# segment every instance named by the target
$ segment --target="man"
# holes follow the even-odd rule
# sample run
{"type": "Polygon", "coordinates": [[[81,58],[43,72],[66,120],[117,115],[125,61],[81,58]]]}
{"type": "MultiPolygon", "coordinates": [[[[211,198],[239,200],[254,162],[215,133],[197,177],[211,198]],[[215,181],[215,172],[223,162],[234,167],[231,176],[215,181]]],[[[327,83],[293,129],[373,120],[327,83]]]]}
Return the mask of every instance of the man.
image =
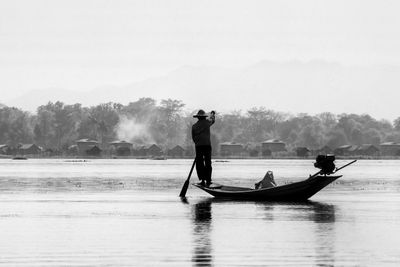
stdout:
{"type": "Polygon", "coordinates": [[[215,120],[215,111],[211,111],[211,114],[209,120],[204,110],[199,110],[197,114],[192,117],[199,119],[192,127],[192,138],[195,144],[196,158],[196,169],[198,177],[201,181],[201,186],[210,186],[211,182],[212,169],[211,162],[211,152],[212,152],[210,136],[210,127],[214,124],[215,120]]]}

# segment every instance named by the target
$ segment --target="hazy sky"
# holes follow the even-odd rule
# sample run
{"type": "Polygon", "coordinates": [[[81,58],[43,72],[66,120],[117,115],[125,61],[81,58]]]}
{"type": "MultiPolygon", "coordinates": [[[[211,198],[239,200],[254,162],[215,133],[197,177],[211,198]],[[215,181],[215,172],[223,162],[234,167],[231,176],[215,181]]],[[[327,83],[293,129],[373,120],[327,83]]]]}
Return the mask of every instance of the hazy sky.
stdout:
{"type": "Polygon", "coordinates": [[[233,67],[251,64],[261,60],[309,60],[318,59],[358,65],[387,64],[400,65],[400,1],[319,1],[278,1],[188,0],[176,1],[158,0],[129,1],[73,0],[60,1],[52,0],[0,0],[0,102],[31,89],[51,87],[60,87],[75,90],[89,90],[101,85],[122,85],[149,77],[164,74],[183,65],[213,65],[233,67]]]}

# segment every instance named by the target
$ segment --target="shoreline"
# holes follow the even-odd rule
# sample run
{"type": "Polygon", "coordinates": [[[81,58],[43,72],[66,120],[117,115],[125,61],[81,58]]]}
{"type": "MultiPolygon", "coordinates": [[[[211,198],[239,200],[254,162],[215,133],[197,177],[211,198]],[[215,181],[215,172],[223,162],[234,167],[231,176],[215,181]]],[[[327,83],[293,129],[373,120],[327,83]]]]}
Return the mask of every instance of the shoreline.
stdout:
{"type": "MultiPolygon", "coordinates": [[[[97,157],[91,156],[48,156],[26,155],[19,157],[14,156],[10,155],[0,155],[0,160],[2,159],[21,160],[21,158],[28,159],[64,159],[74,161],[82,161],[90,159],[116,159],[114,160],[123,159],[153,160],[157,161],[157,160],[180,159],[193,159],[193,156],[179,157],[170,157],[166,156],[162,157],[151,157],[123,156],[101,156],[97,157]]],[[[316,156],[302,157],[291,156],[263,157],[229,157],[213,156],[211,160],[222,162],[232,160],[315,160],[316,156]]],[[[362,160],[400,160],[400,156],[335,156],[336,160],[355,160],[353,159],[362,160]]]]}

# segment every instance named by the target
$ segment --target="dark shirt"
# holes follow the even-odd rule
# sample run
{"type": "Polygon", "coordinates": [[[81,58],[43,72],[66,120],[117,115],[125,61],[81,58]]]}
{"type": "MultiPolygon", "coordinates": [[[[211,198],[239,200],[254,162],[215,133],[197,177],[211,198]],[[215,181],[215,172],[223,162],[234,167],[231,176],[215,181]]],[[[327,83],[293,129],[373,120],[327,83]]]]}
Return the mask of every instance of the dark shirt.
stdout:
{"type": "Polygon", "coordinates": [[[210,133],[210,129],[211,125],[213,125],[215,121],[215,119],[212,115],[209,119],[201,119],[196,122],[192,127],[192,138],[195,144],[195,146],[211,146],[210,133]]]}

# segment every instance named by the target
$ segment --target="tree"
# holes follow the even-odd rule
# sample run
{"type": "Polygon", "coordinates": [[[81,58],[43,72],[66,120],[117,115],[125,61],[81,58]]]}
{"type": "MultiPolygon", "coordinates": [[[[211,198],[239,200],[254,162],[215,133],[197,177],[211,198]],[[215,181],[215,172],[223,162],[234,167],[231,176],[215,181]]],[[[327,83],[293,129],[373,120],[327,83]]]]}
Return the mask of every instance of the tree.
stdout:
{"type": "Polygon", "coordinates": [[[78,123],[81,119],[81,104],[70,105],[66,105],[63,103],[58,101],[54,103],[50,102],[46,105],[42,105],[37,109],[37,113],[35,129],[35,140],[46,147],[51,147],[60,149],[71,144],[76,139],[78,123]]]}
{"type": "Polygon", "coordinates": [[[400,132],[395,132],[387,134],[386,138],[385,136],[385,141],[388,142],[393,142],[400,143],[400,132]]]}
{"type": "Polygon", "coordinates": [[[223,116],[217,117],[216,123],[212,126],[212,130],[214,134],[216,134],[221,142],[225,142],[232,141],[238,133],[240,131],[242,131],[241,122],[241,117],[240,113],[236,112],[236,113],[227,114],[223,116]]]}
{"type": "Polygon", "coordinates": [[[334,128],[338,122],[337,119],[336,115],[333,114],[328,112],[325,112],[318,115],[317,116],[320,120],[325,130],[329,130],[334,128]]]}
{"type": "Polygon", "coordinates": [[[157,108],[156,106],[156,102],[154,99],[150,98],[140,98],[139,100],[134,102],[130,102],[127,106],[121,108],[121,113],[125,115],[129,118],[134,118],[139,122],[141,122],[148,121],[151,116],[153,116],[157,108]]]}
{"type": "Polygon", "coordinates": [[[359,128],[360,126],[360,124],[354,119],[354,115],[352,115],[342,114],[340,117],[338,122],[336,126],[338,129],[342,129],[344,133],[346,136],[350,136],[353,129],[355,128],[359,128]]]}
{"type": "Polygon", "coordinates": [[[115,129],[119,121],[118,109],[114,109],[119,106],[111,102],[91,107],[89,110],[87,118],[90,123],[92,132],[94,130],[96,134],[97,138],[101,144],[105,144],[111,141],[116,138],[115,129]]]}
{"type": "Polygon", "coordinates": [[[321,147],[323,144],[323,138],[319,125],[309,125],[304,127],[300,132],[297,138],[296,145],[315,149],[321,147]]]}
{"type": "Polygon", "coordinates": [[[284,121],[277,125],[277,132],[280,139],[286,142],[294,142],[297,137],[297,133],[295,139],[293,139],[293,134],[294,134],[299,131],[300,127],[299,126],[298,120],[294,117],[284,121]]]}
{"type": "Polygon", "coordinates": [[[326,143],[329,147],[334,148],[336,148],[340,146],[348,144],[348,141],[346,135],[343,130],[344,129],[335,129],[327,133],[327,139],[326,143]]]}
{"type": "Polygon", "coordinates": [[[263,140],[267,134],[268,131],[272,131],[273,125],[273,123],[269,120],[268,119],[268,114],[267,110],[263,107],[257,108],[255,107],[247,111],[248,119],[248,123],[247,127],[243,130],[245,130],[245,135],[248,139],[248,141],[259,142],[263,141],[263,140]]]}
{"type": "Polygon", "coordinates": [[[395,130],[400,132],[400,117],[399,117],[395,119],[393,125],[394,123],[394,128],[395,130]]]}
{"type": "Polygon", "coordinates": [[[365,143],[376,145],[379,145],[381,142],[381,136],[379,131],[375,129],[372,128],[367,130],[364,135],[365,143]]]}
{"type": "Polygon", "coordinates": [[[31,142],[33,141],[33,123],[32,118],[29,113],[16,108],[4,107],[0,109],[0,143],[6,143],[12,146],[15,146],[20,143],[31,142]]]}
{"type": "Polygon", "coordinates": [[[183,108],[186,105],[181,102],[183,101],[177,100],[168,99],[166,100],[162,100],[158,109],[158,112],[160,120],[158,126],[160,130],[164,133],[164,138],[163,143],[167,146],[171,146],[174,144],[180,143],[183,139],[184,133],[182,125],[181,113],[183,108]]]}
{"type": "MultiPolygon", "coordinates": [[[[49,148],[65,148],[79,138],[86,138],[97,139],[104,144],[116,138],[121,131],[120,127],[129,123],[130,127],[125,127],[125,132],[132,133],[135,141],[144,143],[153,142],[170,147],[179,144],[192,147],[191,132],[191,126],[194,122],[191,112],[184,114],[183,110],[185,106],[181,100],[167,99],[161,100],[159,106],[153,98],[141,98],[126,105],[115,103],[106,103],[91,107],[83,107],[79,104],[67,105],[59,101],[54,103],[50,102],[39,107],[34,115],[15,108],[0,107],[0,144],[4,143],[15,146],[19,143],[35,142],[39,145],[49,148]]],[[[393,121],[393,126],[388,120],[377,120],[368,115],[323,113],[313,116],[306,114],[291,115],[266,109],[265,107],[253,107],[243,114],[240,110],[224,114],[217,114],[217,119],[212,129],[212,140],[215,153],[218,148],[219,142],[239,142],[245,144],[259,144],[263,141],[271,138],[283,140],[288,146],[305,146],[311,148],[316,148],[327,145],[333,148],[347,144],[351,145],[356,144],[370,143],[376,145],[382,142],[400,142],[400,117],[393,121]]]]}
{"type": "Polygon", "coordinates": [[[97,137],[97,131],[96,127],[97,127],[96,123],[91,119],[90,114],[88,109],[84,109],[84,110],[81,121],[79,122],[77,131],[78,133],[78,138],[83,139],[83,138],[96,139],[97,137]]]}
{"type": "Polygon", "coordinates": [[[53,122],[54,118],[53,117],[53,113],[48,110],[44,108],[39,108],[37,114],[36,119],[36,123],[34,129],[35,141],[40,145],[46,147],[48,147],[52,145],[51,143],[54,135],[54,129],[53,122]]]}
{"type": "Polygon", "coordinates": [[[364,143],[363,133],[359,127],[356,127],[352,129],[350,134],[349,139],[353,144],[360,145],[364,143]]]}

